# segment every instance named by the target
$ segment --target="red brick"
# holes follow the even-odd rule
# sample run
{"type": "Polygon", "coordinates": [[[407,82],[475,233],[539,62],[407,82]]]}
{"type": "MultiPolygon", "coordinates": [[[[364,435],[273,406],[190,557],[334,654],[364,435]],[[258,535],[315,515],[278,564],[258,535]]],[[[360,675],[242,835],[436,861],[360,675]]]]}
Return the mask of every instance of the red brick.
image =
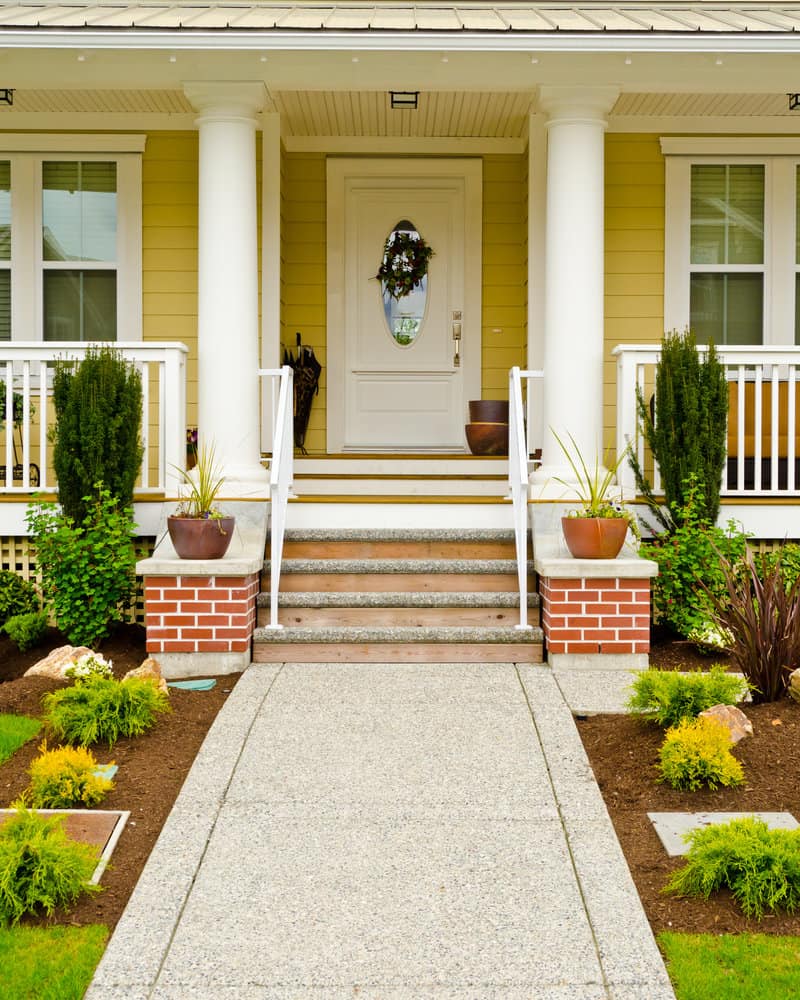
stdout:
{"type": "Polygon", "coordinates": [[[187,639],[197,640],[201,639],[211,639],[215,638],[214,629],[210,628],[194,627],[185,627],[180,630],[180,639],[187,639]]]}
{"type": "Polygon", "coordinates": [[[230,593],[228,588],[223,588],[206,588],[198,590],[195,596],[197,600],[211,601],[222,600],[228,600],[230,593]]]}
{"type": "Polygon", "coordinates": [[[239,614],[247,612],[247,607],[240,602],[219,602],[214,605],[214,609],[216,613],[227,612],[233,614],[239,614]]]}
{"type": "Polygon", "coordinates": [[[601,652],[604,654],[624,654],[633,652],[633,644],[629,643],[611,642],[603,642],[601,645],[601,652]]]}
{"type": "Polygon", "coordinates": [[[215,638],[220,639],[236,639],[249,638],[249,631],[246,627],[242,628],[217,628],[215,631],[215,638]]]}
{"type": "Polygon", "coordinates": [[[629,616],[621,616],[610,615],[602,617],[602,625],[611,628],[633,628],[637,627],[637,623],[633,617],[629,616]]]}
{"type": "Polygon", "coordinates": [[[582,640],[583,636],[582,630],[579,628],[559,628],[557,629],[553,629],[548,635],[548,639],[552,638],[561,641],[567,641],[574,640],[578,641],[582,640]]]}
{"type": "Polygon", "coordinates": [[[179,609],[179,605],[177,601],[154,601],[146,600],[145,605],[147,613],[164,613],[162,614],[176,613],[179,609]]]}
{"type": "Polygon", "coordinates": [[[557,616],[551,616],[545,612],[542,617],[542,627],[547,631],[554,629],[562,629],[570,626],[571,620],[565,617],[557,616]]]}
{"type": "Polygon", "coordinates": [[[230,616],[230,626],[235,627],[239,626],[246,627],[250,624],[255,616],[252,612],[247,614],[235,615],[230,616]]]}
{"type": "Polygon", "coordinates": [[[230,642],[218,640],[203,640],[198,644],[197,651],[202,652],[227,652],[231,650],[230,642]]]}
{"type": "Polygon", "coordinates": [[[244,639],[242,640],[233,640],[230,644],[230,650],[234,652],[244,652],[250,649],[250,639],[244,639]]]}
{"type": "Polygon", "coordinates": [[[649,642],[650,634],[649,629],[620,629],[618,632],[618,638],[621,640],[648,640],[649,642]]]}
{"type": "Polygon", "coordinates": [[[543,578],[546,583],[552,588],[563,589],[567,589],[576,585],[576,580],[567,578],[543,578]]]}
{"type": "Polygon", "coordinates": [[[566,652],[571,653],[596,653],[600,651],[597,643],[585,642],[568,642],[566,645],[566,652]]]}
{"type": "Polygon", "coordinates": [[[146,576],[144,579],[145,588],[153,587],[158,588],[174,586],[176,583],[176,576],[146,576]]]}
{"type": "Polygon", "coordinates": [[[584,578],[583,583],[584,588],[589,589],[610,590],[616,589],[619,581],[615,578],[584,578]]]}
{"type": "Polygon", "coordinates": [[[162,600],[180,601],[187,600],[193,600],[195,597],[195,591],[188,588],[177,588],[173,589],[165,590],[162,593],[162,600]]]}
{"type": "Polygon", "coordinates": [[[252,599],[255,595],[255,591],[253,591],[248,588],[238,588],[230,590],[230,600],[233,600],[246,602],[252,599]]]}
{"type": "Polygon", "coordinates": [[[567,643],[558,642],[554,642],[548,641],[547,647],[549,653],[562,653],[566,652],[567,647],[567,643]]]}
{"type": "Polygon", "coordinates": [[[568,592],[567,601],[584,603],[591,602],[597,602],[602,599],[600,593],[596,590],[575,590],[573,589],[568,592]]]}
{"type": "Polygon", "coordinates": [[[200,614],[208,614],[215,613],[217,610],[213,604],[209,602],[198,602],[190,600],[181,602],[181,612],[200,614]]]}
{"type": "Polygon", "coordinates": [[[178,638],[178,632],[176,628],[172,627],[162,627],[158,628],[147,628],[147,640],[154,639],[178,638]]]}
{"type": "Polygon", "coordinates": [[[645,602],[627,603],[618,604],[618,613],[622,614],[641,615],[645,614],[649,616],[649,601],[645,602]]]}
{"type": "Polygon", "coordinates": [[[179,577],[180,584],[185,587],[189,587],[195,589],[211,585],[214,578],[206,576],[200,576],[186,575],[184,574],[179,577]]]}
{"type": "Polygon", "coordinates": [[[191,641],[181,640],[166,640],[162,646],[162,652],[197,652],[197,647],[195,643],[191,641]]]}
{"type": "Polygon", "coordinates": [[[603,603],[590,603],[585,606],[585,612],[589,614],[601,615],[601,616],[618,614],[618,605],[615,603],[601,602],[603,603]]]}
{"type": "Polygon", "coordinates": [[[569,620],[571,625],[574,627],[579,627],[583,629],[590,628],[599,628],[603,626],[604,622],[601,618],[590,616],[571,616],[569,620]]]}
{"type": "Polygon", "coordinates": [[[146,648],[147,652],[152,653],[159,653],[163,651],[162,646],[162,642],[159,640],[151,640],[149,637],[146,642],[146,648]]]}
{"type": "Polygon", "coordinates": [[[184,626],[192,626],[196,624],[198,618],[194,615],[188,614],[176,614],[174,615],[164,616],[164,624],[175,627],[184,626]]]}
{"type": "Polygon", "coordinates": [[[601,628],[596,629],[585,629],[582,636],[586,640],[596,640],[600,642],[607,641],[617,641],[617,633],[615,629],[601,628]]]}
{"type": "Polygon", "coordinates": [[[212,613],[208,614],[198,614],[195,619],[198,625],[206,626],[210,627],[215,626],[222,626],[227,627],[230,623],[230,616],[226,614],[217,614],[212,613]]]}
{"type": "Polygon", "coordinates": [[[637,642],[633,643],[634,648],[634,652],[639,653],[649,653],[650,649],[650,645],[649,641],[647,642],[637,642]]]}
{"type": "Polygon", "coordinates": [[[238,577],[218,575],[212,578],[207,582],[211,583],[212,579],[215,585],[229,588],[242,587],[247,586],[250,578],[239,576],[238,577]]]}

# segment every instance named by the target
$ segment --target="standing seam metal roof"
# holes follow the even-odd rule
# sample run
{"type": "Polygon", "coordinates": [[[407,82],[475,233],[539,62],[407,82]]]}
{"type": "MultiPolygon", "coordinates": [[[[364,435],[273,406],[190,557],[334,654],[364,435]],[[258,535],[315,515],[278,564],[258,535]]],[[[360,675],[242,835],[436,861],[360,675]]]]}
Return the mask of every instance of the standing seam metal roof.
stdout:
{"type": "Polygon", "coordinates": [[[680,0],[664,3],[614,5],[600,2],[577,4],[541,3],[399,3],[381,4],[357,2],[279,4],[226,0],[212,4],[193,1],[124,3],[119,0],[77,0],[73,3],[50,0],[23,2],[0,0],[0,29],[89,31],[171,30],[302,32],[368,32],[479,33],[582,34],[609,33],[630,35],[653,34],[713,34],[782,35],[800,32],[800,3],[693,3],[680,0]]]}

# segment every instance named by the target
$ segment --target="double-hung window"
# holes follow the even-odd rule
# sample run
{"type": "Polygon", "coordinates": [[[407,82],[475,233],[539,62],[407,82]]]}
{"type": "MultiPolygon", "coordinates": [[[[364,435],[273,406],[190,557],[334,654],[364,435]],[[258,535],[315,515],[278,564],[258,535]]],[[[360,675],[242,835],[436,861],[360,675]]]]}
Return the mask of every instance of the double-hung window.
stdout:
{"type": "Polygon", "coordinates": [[[728,139],[716,138],[662,138],[662,149],[666,157],[665,296],[665,329],[692,329],[701,344],[712,340],[718,345],[788,345],[800,342],[800,230],[798,226],[798,164],[800,160],[800,141],[792,139],[728,139]]]}
{"type": "Polygon", "coordinates": [[[142,136],[41,136],[0,134],[0,340],[89,341],[141,340],[141,153],[144,144],[142,136]]]}

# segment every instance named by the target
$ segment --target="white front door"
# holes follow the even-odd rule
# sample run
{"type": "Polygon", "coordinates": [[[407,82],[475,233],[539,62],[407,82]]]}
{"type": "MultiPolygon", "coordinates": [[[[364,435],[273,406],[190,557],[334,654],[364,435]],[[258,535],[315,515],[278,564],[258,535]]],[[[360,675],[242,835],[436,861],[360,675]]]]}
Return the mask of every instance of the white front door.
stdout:
{"type": "Polygon", "coordinates": [[[466,451],[464,427],[468,400],[480,397],[481,295],[481,162],[476,160],[345,160],[328,160],[328,451],[466,451]],[[434,252],[429,264],[424,296],[418,291],[397,303],[392,320],[387,315],[382,285],[375,277],[382,261],[385,240],[399,224],[413,228],[434,252]],[[403,320],[406,312],[419,318],[403,320]]]}

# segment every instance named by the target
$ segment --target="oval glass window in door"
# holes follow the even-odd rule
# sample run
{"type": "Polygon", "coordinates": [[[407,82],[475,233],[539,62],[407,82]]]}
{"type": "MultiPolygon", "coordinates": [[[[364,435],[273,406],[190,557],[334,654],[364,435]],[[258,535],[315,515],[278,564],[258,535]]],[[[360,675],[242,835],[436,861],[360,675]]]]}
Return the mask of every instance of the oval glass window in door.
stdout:
{"type": "MultiPolygon", "coordinates": [[[[388,330],[395,343],[401,347],[410,347],[421,334],[424,322],[427,299],[428,276],[426,272],[419,282],[401,297],[397,298],[390,293],[385,280],[381,281],[384,314],[388,330]]],[[[387,238],[385,246],[390,248],[398,236],[400,245],[405,241],[419,241],[421,237],[412,222],[403,219],[395,225],[387,238]]],[[[403,261],[409,259],[400,252],[392,255],[394,259],[393,264],[395,271],[405,268],[403,261]]],[[[384,253],[384,264],[388,263],[388,254],[384,253]]]]}

